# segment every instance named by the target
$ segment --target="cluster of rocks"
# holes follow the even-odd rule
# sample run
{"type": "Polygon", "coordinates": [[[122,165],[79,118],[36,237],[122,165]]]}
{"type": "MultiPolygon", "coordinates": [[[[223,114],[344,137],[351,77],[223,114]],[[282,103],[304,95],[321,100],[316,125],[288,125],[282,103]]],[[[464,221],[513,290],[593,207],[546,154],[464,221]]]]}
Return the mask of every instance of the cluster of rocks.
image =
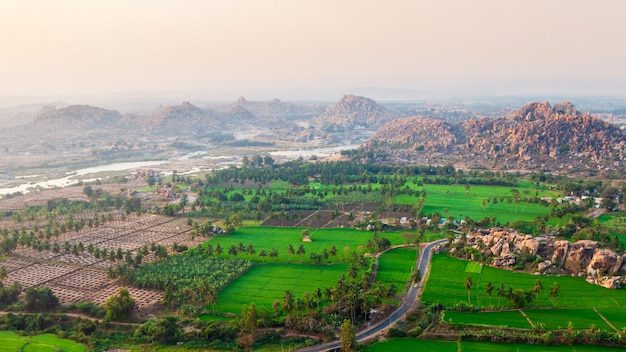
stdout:
{"type": "Polygon", "coordinates": [[[540,273],[564,273],[587,278],[588,282],[611,288],[619,287],[622,279],[615,274],[626,273],[626,255],[621,255],[609,249],[599,248],[596,241],[583,240],[572,243],[564,240],[558,240],[553,236],[543,236],[535,237],[525,234],[521,234],[514,230],[498,228],[492,228],[487,230],[480,230],[468,233],[466,237],[466,245],[477,250],[486,258],[491,258],[491,265],[505,268],[514,266],[519,256],[538,256],[542,260],[536,265],[536,270],[540,273]]]}
{"type": "Polygon", "coordinates": [[[465,163],[470,162],[487,167],[494,167],[531,169],[541,167],[558,170],[591,167],[603,170],[616,170],[626,165],[626,134],[616,126],[577,110],[574,105],[567,102],[553,106],[548,103],[529,103],[507,117],[470,119],[457,123],[451,123],[429,117],[409,117],[387,123],[375,133],[364,146],[387,151],[380,154],[389,159],[399,151],[409,152],[413,155],[410,159],[428,157],[445,157],[445,161],[452,163],[465,163]]]}

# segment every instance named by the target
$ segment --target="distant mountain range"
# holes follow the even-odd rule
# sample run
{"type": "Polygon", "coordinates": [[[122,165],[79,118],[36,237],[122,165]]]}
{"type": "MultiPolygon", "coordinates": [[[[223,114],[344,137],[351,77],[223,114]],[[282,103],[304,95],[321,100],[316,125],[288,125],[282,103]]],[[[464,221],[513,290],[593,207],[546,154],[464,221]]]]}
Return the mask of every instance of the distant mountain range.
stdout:
{"type": "MultiPolygon", "coordinates": [[[[530,103],[515,111],[509,110],[495,118],[458,117],[462,110],[449,110],[455,122],[427,116],[407,116],[412,109],[397,109],[392,106],[384,106],[366,97],[345,94],[335,105],[284,102],[277,99],[263,102],[250,101],[242,97],[231,103],[200,107],[188,102],[123,115],[117,111],[86,105],[73,105],[60,107],[40,106],[40,110],[29,117],[26,123],[18,127],[26,137],[30,131],[44,135],[53,135],[58,138],[70,134],[75,140],[92,134],[130,137],[203,138],[212,134],[233,133],[244,131],[264,131],[263,141],[310,142],[320,145],[339,142],[359,143],[376,131],[374,135],[363,145],[359,156],[362,160],[389,163],[452,164],[469,168],[475,167],[514,170],[544,170],[568,172],[581,172],[587,170],[616,173],[624,168],[626,155],[626,136],[622,130],[587,113],[580,113],[574,105],[566,102],[552,106],[548,103],[530,103]],[[370,132],[359,133],[362,129],[370,132]]],[[[431,111],[440,115],[442,110],[431,111]]]]}
{"type": "Polygon", "coordinates": [[[385,125],[362,147],[375,155],[376,161],[397,163],[418,162],[433,164],[453,163],[471,167],[482,167],[502,169],[581,171],[588,169],[607,171],[622,171],[626,155],[626,134],[616,126],[595,118],[589,114],[579,112],[574,105],[566,102],[552,106],[547,102],[539,103],[535,102],[527,105],[505,117],[493,118],[468,119],[458,123],[451,123],[443,120],[420,116],[409,117],[395,120],[385,125]]]}

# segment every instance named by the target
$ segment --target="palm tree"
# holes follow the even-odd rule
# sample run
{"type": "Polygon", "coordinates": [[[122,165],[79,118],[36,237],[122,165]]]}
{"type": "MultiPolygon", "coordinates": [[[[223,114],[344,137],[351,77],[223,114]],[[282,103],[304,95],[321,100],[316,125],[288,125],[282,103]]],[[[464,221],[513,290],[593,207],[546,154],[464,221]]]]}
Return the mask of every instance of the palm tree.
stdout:
{"type": "Polygon", "coordinates": [[[209,285],[208,288],[205,301],[206,304],[211,305],[212,309],[212,312],[215,313],[215,305],[217,304],[218,300],[218,293],[216,287],[213,285],[209,285]]]}
{"type": "Polygon", "coordinates": [[[253,244],[249,244],[246,249],[247,254],[251,256],[251,255],[256,253],[256,249],[255,251],[254,246],[253,244]]]}
{"type": "Polygon", "coordinates": [[[289,244],[287,251],[290,257],[289,256],[288,262],[290,261],[291,257],[295,254],[295,250],[292,244],[289,244]]]}
{"type": "Polygon", "coordinates": [[[318,310],[318,312],[320,308],[320,304],[322,296],[322,292],[320,288],[319,287],[314,291],[313,295],[315,298],[317,302],[318,310]]]}
{"type": "Polygon", "coordinates": [[[560,293],[560,287],[555,281],[554,283],[550,290],[550,295],[552,298],[553,302],[553,306],[554,306],[554,302],[559,295],[560,293]]]}
{"type": "Polygon", "coordinates": [[[259,256],[260,257],[263,259],[263,263],[265,261],[265,257],[268,255],[265,249],[264,249],[260,251],[259,256]]]}
{"type": "Polygon", "coordinates": [[[505,296],[506,295],[506,291],[504,283],[501,283],[500,287],[497,288],[498,304],[499,309],[500,307],[501,298],[505,296]]]}
{"type": "Polygon", "coordinates": [[[300,262],[302,263],[302,257],[306,252],[304,247],[303,244],[300,244],[297,250],[296,254],[298,254],[300,258],[300,262]]]}
{"type": "Polygon", "coordinates": [[[494,289],[494,287],[491,282],[488,282],[486,286],[485,294],[486,293],[488,295],[489,299],[489,304],[491,307],[491,299],[492,293],[494,289]]]}
{"type": "Polygon", "coordinates": [[[289,290],[287,290],[284,295],[283,298],[283,311],[287,313],[288,315],[293,311],[294,307],[294,299],[293,292],[289,290]]]}
{"type": "Polygon", "coordinates": [[[215,248],[215,252],[218,256],[222,254],[223,252],[223,250],[220,244],[218,243],[215,248]]]}
{"type": "Polygon", "coordinates": [[[471,304],[470,297],[470,292],[473,285],[473,281],[471,277],[467,276],[464,281],[464,285],[466,289],[468,292],[468,304],[471,304]]]}
{"type": "Polygon", "coordinates": [[[330,256],[334,258],[337,254],[337,249],[335,245],[332,245],[330,250],[329,252],[330,256]]]}
{"type": "Polygon", "coordinates": [[[354,280],[357,276],[357,272],[358,272],[357,268],[354,264],[350,264],[349,269],[349,270],[348,274],[350,278],[354,280]]]}
{"type": "Polygon", "coordinates": [[[208,256],[212,256],[214,252],[214,248],[213,248],[212,244],[208,244],[205,250],[206,255],[208,256]]]}
{"type": "Polygon", "coordinates": [[[539,294],[542,290],[543,292],[544,287],[542,282],[538,279],[534,281],[536,282],[535,283],[534,286],[532,290],[538,300],[539,294]]]}
{"type": "Polygon", "coordinates": [[[276,248],[272,248],[272,249],[269,254],[269,257],[272,258],[277,258],[279,253],[278,254],[278,250],[276,248]]]}

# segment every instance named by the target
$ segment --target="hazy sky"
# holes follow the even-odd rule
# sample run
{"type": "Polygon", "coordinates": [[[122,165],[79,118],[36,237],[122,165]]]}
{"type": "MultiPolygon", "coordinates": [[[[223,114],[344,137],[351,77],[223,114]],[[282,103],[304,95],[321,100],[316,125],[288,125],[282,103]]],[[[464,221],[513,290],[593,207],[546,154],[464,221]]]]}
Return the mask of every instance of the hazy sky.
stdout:
{"type": "Polygon", "coordinates": [[[118,1],[62,0],[3,0],[0,6],[0,95],[33,95],[102,94],[144,91],[187,91],[316,90],[370,87],[491,91],[507,90],[568,89],[583,92],[626,92],[626,1],[620,0],[408,0],[360,1],[344,0],[247,0],[129,0],[118,1]]]}

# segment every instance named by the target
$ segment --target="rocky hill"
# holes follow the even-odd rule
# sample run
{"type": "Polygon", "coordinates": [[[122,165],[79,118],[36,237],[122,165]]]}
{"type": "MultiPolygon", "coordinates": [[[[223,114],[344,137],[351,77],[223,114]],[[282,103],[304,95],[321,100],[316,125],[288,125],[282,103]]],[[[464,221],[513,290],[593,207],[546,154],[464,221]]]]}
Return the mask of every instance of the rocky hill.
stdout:
{"type": "Polygon", "coordinates": [[[66,107],[57,109],[53,107],[43,107],[32,122],[28,124],[28,129],[43,130],[65,130],[70,129],[75,131],[80,130],[89,130],[106,128],[117,125],[123,117],[118,111],[85,105],[71,105],[66,107]]]}
{"type": "Polygon", "coordinates": [[[161,110],[150,114],[142,115],[126,115],[120,125],[127,129],[132,129],[138,132],[161,134],[162,135],[173,135],[189,133],[195,134],[199,134],[214,130],[214,129],[224,124],[216,112],[210,110],[202,109],[188,102],[183,102],[182,104],[168,106],[161,110]]]}
{"type": "Polygon", "coordinates": [[[384,149],[393,161],[403,161],[433,163],[451,163],[463,166],[476,166],[503,169],[522,169],[579,170],[590,169],[603,171],[620,170],[624,165],[626,154],[626,134],[616,126],[595,118],[587,113],[580,113],[572,104],[565,102],[552,107],[548,102],[528,104],[508,116],[497,118],[470,119],[454,124],[441,120],[424,117],[409,117],[390,122],[384,126],[365,144],[364,148],[384,149]]]}
{"type": "Polygon", "coordinates": [[[324,111],[322,106],[319,104],[300,104],[289,102],[284,102],[278,99],[274,99],[269,101],[251,101],[241,96],[233,105],[240,106],[244,108],[257,117],[262,119],[287,118],[299,117],[308,118],[319,115],[324,111]]]}
{"type": "Polygon", "coordinates": [[[316,118],[315,121],[328,127],[353,129],[354,128],[372,128],[379,127],[388,122],[399,117],[398,114],[380,105],[373,100],[365,97],[350,95],[344,95],[338,103],[316,118]]]}

